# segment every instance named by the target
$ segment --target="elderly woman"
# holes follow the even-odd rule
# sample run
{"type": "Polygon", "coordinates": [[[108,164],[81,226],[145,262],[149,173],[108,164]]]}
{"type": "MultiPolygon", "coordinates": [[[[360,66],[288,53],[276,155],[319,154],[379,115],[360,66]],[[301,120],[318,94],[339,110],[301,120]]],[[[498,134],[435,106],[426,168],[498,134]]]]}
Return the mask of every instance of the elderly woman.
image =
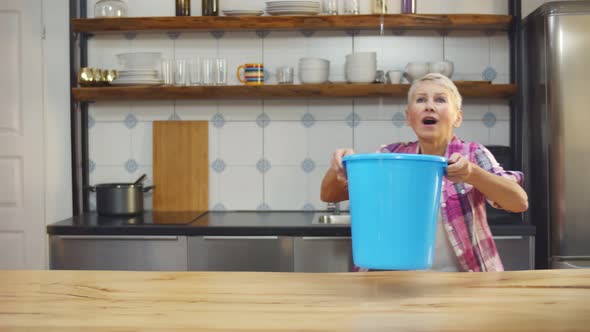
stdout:
{"type": "MultiPolygon", "coordinates": [[[[465,142],[453,135],[453,129],[459,127],[462,121],[461,98],[457,88],[451,80],[439,74],[429,74],[413,82],[408,94],[407,123],[414,131],[419,140],[408,143],[396,143],[380,147],[380,152],[387,153],[426,154],[447,157],[449,165],[446,169],[446,178],[443,183],[434,259],[432,269],[442,271],[503,271],[503,266],[499,256],[486,218],[485,203],[486,198],[494,207],[513,212],[525,212],[528,207],[528,196],[522,188],[523,176],[520,172],[504,170],[497,162],[493,155],[483,145],[473,142],[465,142]]],[[[337,149],[333,155],[330,168],[324,176],[321,189],[321,200],[328,202],[337,202],[349,199],[346,174],[342,164],[342,157],[354,153],[352,149],[337,149]]]]}

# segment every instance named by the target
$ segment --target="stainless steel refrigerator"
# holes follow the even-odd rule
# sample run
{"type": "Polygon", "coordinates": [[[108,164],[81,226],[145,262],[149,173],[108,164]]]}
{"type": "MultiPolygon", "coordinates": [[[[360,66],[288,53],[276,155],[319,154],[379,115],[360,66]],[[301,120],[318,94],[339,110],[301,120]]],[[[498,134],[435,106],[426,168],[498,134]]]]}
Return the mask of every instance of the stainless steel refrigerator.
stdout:
{"type": "Polygon", "coordinates": [[[547,3],[528,16],[522,23],[522,67],[523,145],[523,167],[527,181],[526,188],[529,195],[529,210],[526,216],[529,222],[537,226],[536,257],[537,268],[590,268],[590,1],[566,1],[547,3]]]}

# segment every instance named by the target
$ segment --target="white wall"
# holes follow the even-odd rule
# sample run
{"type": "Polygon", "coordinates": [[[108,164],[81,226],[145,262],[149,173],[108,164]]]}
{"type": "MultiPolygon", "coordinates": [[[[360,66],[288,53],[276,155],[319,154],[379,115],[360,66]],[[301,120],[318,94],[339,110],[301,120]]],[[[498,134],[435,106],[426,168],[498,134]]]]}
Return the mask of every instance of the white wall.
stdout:
{"type": "MultiPolygon", "coordinates": [[[[373,152],[381,144],[416,139],[410,129],[403,124],[405,100],[389,98],[258,100],[221,100],[102,102],[91,104],[89,127],[90,183],[135,180],[141,173],[147,173],[150,183],[152,170],[152,153],[151,149],[152,121],[172,118],[184,120],[210,120],[209,153],[210,209],[247,210],[266,209],[281,210],[324,209],[326,204],[319,200],[320,183],[334,148],[351,146],[358,152],[373,152]]],[[[168,57],[183,58],[193,56],[227,58],[230,84],[239,84],[235,76],[235,68],[241,63],[262,61],[271,73],[269,83],[276,84],[272,74],[278,66],[296,66],[299,58],[313,56],[325,58],[331,61],[330,76],[331,81],[344,81],[344,56],[354,51],[377,51],[380,70],[401,69],[410,61],[436,61],[444,58],[455,62],[454,80],[480,80],[491,76],[494,83],[507,83],[509,79],[509,42],[505,31],[489,35],[483,32],[453,32],[445,36],[433,31],[405,33],[401,37],[386,29],[382,34],[378,31],[364,31],[353,37],[343,31],[317,31],[309,38],[296,31],[272,31],[263,40],[253,31],[226,31],[222,39],[216,39],[207,32],[181,33],[178,39],[172,39],[165,33],[139,33],[131,38],[123,34],[97,35],[89,41],[89,66],[112,70],[118,67],[116,54],[126,52],[157,51],[168,57]]],[[[466,100],[464,107],[464,124],[457,132],[460,137],[486,144],[509,145],[509,108],[507,102],[502,100],[482,101],[466,100]]],[[[507,0],[419,0],[418,13],[462,13],[507,14],[507,0]]],[[[155,0],[128,0],[130,16],[173,15],[174,2],[155,0]]],[[[227,0],[221,2],[221,9],[264,9],[264,0],[227,0]]],[[[201,2],[192,0],[192,14],[198,15],[201,2]]],[[[361,12],[368,12],[370,0],[362,0],[361,12]]],[[[88,0],[89,9],[94,5],[94,0],[88,0]]],[[[91,208],[94,204],[94,196],[90,196],[91,208]]],[[[149,198],[145,205],[151,207],[149,198]]],[[[390,11],[400,10],[391,6],[390,11]]]]}
{"type": "Polygon", "coordinates": [[[72,190],[70,134],[69,71],[69,0],[43,0],[43,18],[46,32],[43,45],[44,87],[45,127],[45,147],[46,165],[45,169],[46,189],[46,223],[49,224],[72,216],[72,190]]]}

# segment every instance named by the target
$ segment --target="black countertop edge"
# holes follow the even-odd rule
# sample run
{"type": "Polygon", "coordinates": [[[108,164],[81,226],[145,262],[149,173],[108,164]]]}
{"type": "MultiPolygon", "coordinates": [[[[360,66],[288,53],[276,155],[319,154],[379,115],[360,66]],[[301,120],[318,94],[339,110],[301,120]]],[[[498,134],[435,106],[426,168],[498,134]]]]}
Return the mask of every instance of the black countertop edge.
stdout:
{"type": "MultiPolygon", "coordinates": [[[[47,226],[47,234],[54,235],[115,236],[316,236],[350,236],[350,225],[329,225],[312,223],[318,216],[326,213],[318,212],[261,212],[249,211],[247,212],[210,212],[199,215],[198,217],[183,224],[152,224],[151,216],[146,212],[143,224],[126,224],[124,219],[110,219],[97,216],[94,212],[61,221],[47,226]]],[[[489,220],[491,231],[494,236],[528,236],[535,235],[535,226],[522,223],[516,215],[506,215],[501,218],[495,217],[489,220]]]]}

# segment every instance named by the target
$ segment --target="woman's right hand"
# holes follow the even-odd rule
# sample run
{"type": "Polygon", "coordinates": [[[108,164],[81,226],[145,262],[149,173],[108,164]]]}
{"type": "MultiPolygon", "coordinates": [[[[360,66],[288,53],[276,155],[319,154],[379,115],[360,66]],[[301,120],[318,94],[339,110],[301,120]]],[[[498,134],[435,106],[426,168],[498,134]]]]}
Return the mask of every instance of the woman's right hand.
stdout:
{"type": "Polygon", "coordinates": [[[347,178],[346,171],[345,167],[343,165],[342,160],[344,156],[350,155],[354,154],[354,153],[353,149],[347,148],[343,148],[345,149],[338,149],[334,152],[331,160],[331,164],[330,168],[336,173],[338,180],[342,180],[347,178]]]}

